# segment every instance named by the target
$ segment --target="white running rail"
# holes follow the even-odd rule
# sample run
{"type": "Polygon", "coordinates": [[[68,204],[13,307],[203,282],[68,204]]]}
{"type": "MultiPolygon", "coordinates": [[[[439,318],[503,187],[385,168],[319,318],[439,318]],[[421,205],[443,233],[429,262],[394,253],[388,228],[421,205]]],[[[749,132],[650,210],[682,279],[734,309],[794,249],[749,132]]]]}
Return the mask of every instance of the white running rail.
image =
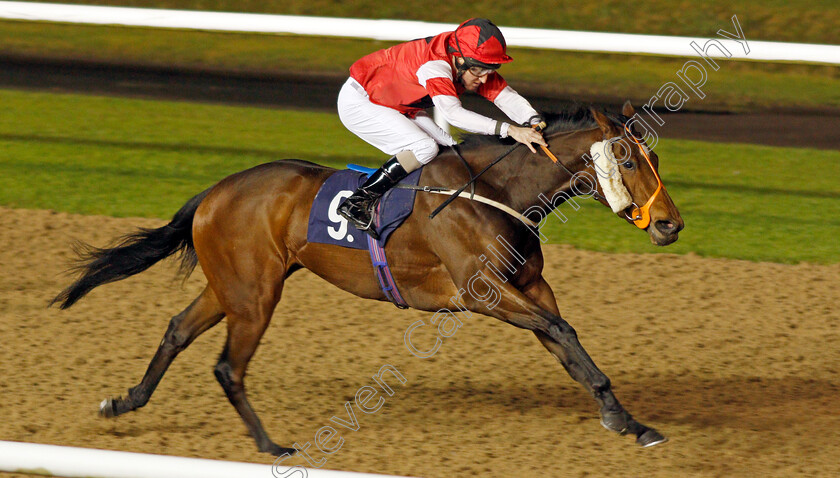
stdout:
{"type": "Polygon", "coordinates": [[[5,441],[0,441],[0,472],[7,472],[73,478],[87,477],[92,478],[399,478],[385,475],[335,471],[301,467],[295,468],[278,465],[276,469],[269,465],[138,453],[5,441]]]}
{"type": "MultiPolygon", "coordinates": [[[[0,1],[0,18],[19,20],[203,30],[346,37],[394,41],[404,41],[428,36],[453,29],[458,25],[414,21],[361,19],[195,11],[22,2],[0,1]]],[[[646,54],[691,57],[698,55],[691,45],[692,41],[703,46],[709,38],[646,35],[505,27],[501,27],[509,46],[562,50],[646,54]]],[[[745,34],[750,50],[748,54],[741,48],[731,48],[732,58],[784,62],[840,64],[840,46],[832,45],[754,41],[750,39],[748,30],[745,34]]],[[[723,57],[716,49],[710,49],[709,56],[723,57]]],[[[734,30],[729,23],[729,32],[734,30]]]]}

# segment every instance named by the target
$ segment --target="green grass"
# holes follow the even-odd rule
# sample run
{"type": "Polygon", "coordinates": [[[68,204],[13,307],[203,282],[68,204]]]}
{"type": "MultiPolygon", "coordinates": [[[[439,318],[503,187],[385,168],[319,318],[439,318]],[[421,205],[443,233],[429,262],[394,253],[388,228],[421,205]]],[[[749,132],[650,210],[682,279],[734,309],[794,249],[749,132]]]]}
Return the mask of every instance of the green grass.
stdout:
{"type": "Polygon", "coordinates": [[[335,115],[253,108],[237,108],[188,103],[129,100],[117,98],[0,91],[0,159],[0,203],[15,207],[42,208],[82,213],[127,216],[168,217],[188,198],[231,173],[262,163],[283,158],[301,158],[339,167],[348,162],[375,163],[378,157],[371,148],[346,131],[335,115]]]}
{"type": "MultiPolygon", "coordinates": [[[[705,256],[719,256],[759,261],[836,263],[840,261],[840,182],[840,151],[828,151],[677,140],[662,140],[656,149],[661,161],[660,171],[667,189],[687,224],[678,242],[655,252],[684,253],[692,252],[705,256]]],[[[550,241],[570,243],[582,248],[612,252],[652,252],[642,234],[632,231],[633,227],[615,219],[610,211],[596,204],[586,203],[577,211],[568,206],[561,209],[568,219],[565,224],[554,217],[545,228],[550,241]]]]}
{"type": "MultiPolygon", "coordinates": [[[[344,129],[334,114],[199,104],[0,90],[0,204],[13,207],[51,209],[78,213],[168,218],[190,197],[229,174],[271,160],[296,157],[338,167],[350,161],[375,166],[386,157],[344,129]]],[[[565,225],[555,218],[545,228],[551,240],[594,250],[624,252],[676,252],[764,261],[840,263],[840,249],[835,238],[840,237],[840,152],[670,140],[662,140],[657,147],[664,181],[687,223],[679,242],[664,249],[651,246],[644,234],[615,217],[605,208],[588,200],[579,211],[562,208],[568,219],[565,225]]]]}
{"type": "MultiPolygon", "coordinates": [[[[674,34],[713,38],[719,28],[731,29],[730,15],[738,14],[747,40],[764,39],[787,41],[840,43],[840,3],[833,1],[795,2],[735,2],[716,0],[702,3],[644,1],[631,3],[606,0],[591,2],[558,2],[550,6],[536,2],[511,4],[491,2],[466,5],[455,3],[432,9],[414,0],[392,4],[371,1],[353,2],[298,1],[270,2],[187,1],[143,0],[118,4],[139,6],[379,18],[398,18],[453,22],[478,14],[490,17],[502,25],[661,34],[674,34]]],[[[227,71],[275,74],[306,72],[344,76],[353,61],[370,52],[392,45],[387,42],[345,39],[265,35],[0,21],[3,54],[64,59],[81,59],[117,63],[191,67],[227,71]]],[[[637,103],[646,102],[666,81],[678,81],[674,73],[682,67],[685,58],[511,49],[516,61],[501,70],[516,88],[584,101],[602,97],[630,99],[637,103]]],[[[818,108],[840,108],[840,68],[829,66],[726,61],[717,72],[710,71],[704,100],[693,99],[685,105],[685,109],[818,108]]],[[[86,3],[113,4],[118,2],[103,1],[86,3]]]]}

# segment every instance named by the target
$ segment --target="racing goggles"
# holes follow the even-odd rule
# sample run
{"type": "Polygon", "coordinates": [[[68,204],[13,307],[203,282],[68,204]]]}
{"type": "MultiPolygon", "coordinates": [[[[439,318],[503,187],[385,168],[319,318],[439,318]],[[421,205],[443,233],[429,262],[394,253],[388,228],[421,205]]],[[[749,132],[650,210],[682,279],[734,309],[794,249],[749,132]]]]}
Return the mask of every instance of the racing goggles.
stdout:
{"type": "Polygon", "coordinates": [[[480,77],[486,76],[490,74],[496,70],[493,68],[485,68],[474,66],[467,69],[473,76],[480,77]]]}
{"type": "Polygon", "coordinates": [[[498,64],[490,64],[479,61],[472,58],[466,57],[463,65],[463,69],[467,70],[473,75],[477,77],[482,77],[488,75],[499,68],[502,65],[498,64]]]}

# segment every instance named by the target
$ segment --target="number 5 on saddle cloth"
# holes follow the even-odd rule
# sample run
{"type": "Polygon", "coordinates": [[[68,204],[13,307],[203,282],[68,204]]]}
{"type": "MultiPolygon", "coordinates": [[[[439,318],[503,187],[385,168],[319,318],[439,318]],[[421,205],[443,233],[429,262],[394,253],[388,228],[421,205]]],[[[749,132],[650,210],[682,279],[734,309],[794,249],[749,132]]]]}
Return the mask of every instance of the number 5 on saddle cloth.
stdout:
{"type": "MultiPolygon", "coordinates": [[[[376,275],[382,289],[388,299],[400,308],[407,307],[399,293],[388,266],[384,248],[390,235],[412,213],[416,191],[412,189],[393,188],[384,195],[377,205],[374,217],[374,226],[381,239],[376,240],[351,225],[336,212],[340,203],[354,192],[374,170],[354,165],[348,165],[351,169],[337,171],[330,176],[320,188],[313,202],[308,221],[307,242],[328,244],[369,251],[376,275]]],[[[417,186],[422,168],[408,175],[400,184],[417,186]]]]}

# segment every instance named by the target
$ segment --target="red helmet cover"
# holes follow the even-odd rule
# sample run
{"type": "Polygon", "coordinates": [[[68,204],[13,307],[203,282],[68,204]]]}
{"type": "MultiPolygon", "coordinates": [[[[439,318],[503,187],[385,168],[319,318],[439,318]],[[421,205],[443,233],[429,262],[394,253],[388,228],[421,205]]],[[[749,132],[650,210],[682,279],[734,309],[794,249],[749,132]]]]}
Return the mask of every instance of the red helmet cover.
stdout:
{"type": "Polygon", "coordinates": [[[506,54],[506,42],[499,28],[489,20],[481,18],[472,18],[462,23],[455,31],[450,39],[449,44],[454,53],[465,57],[472,58],[486,64],[500,64],[510,62],[514,59],[506,54]]]}

